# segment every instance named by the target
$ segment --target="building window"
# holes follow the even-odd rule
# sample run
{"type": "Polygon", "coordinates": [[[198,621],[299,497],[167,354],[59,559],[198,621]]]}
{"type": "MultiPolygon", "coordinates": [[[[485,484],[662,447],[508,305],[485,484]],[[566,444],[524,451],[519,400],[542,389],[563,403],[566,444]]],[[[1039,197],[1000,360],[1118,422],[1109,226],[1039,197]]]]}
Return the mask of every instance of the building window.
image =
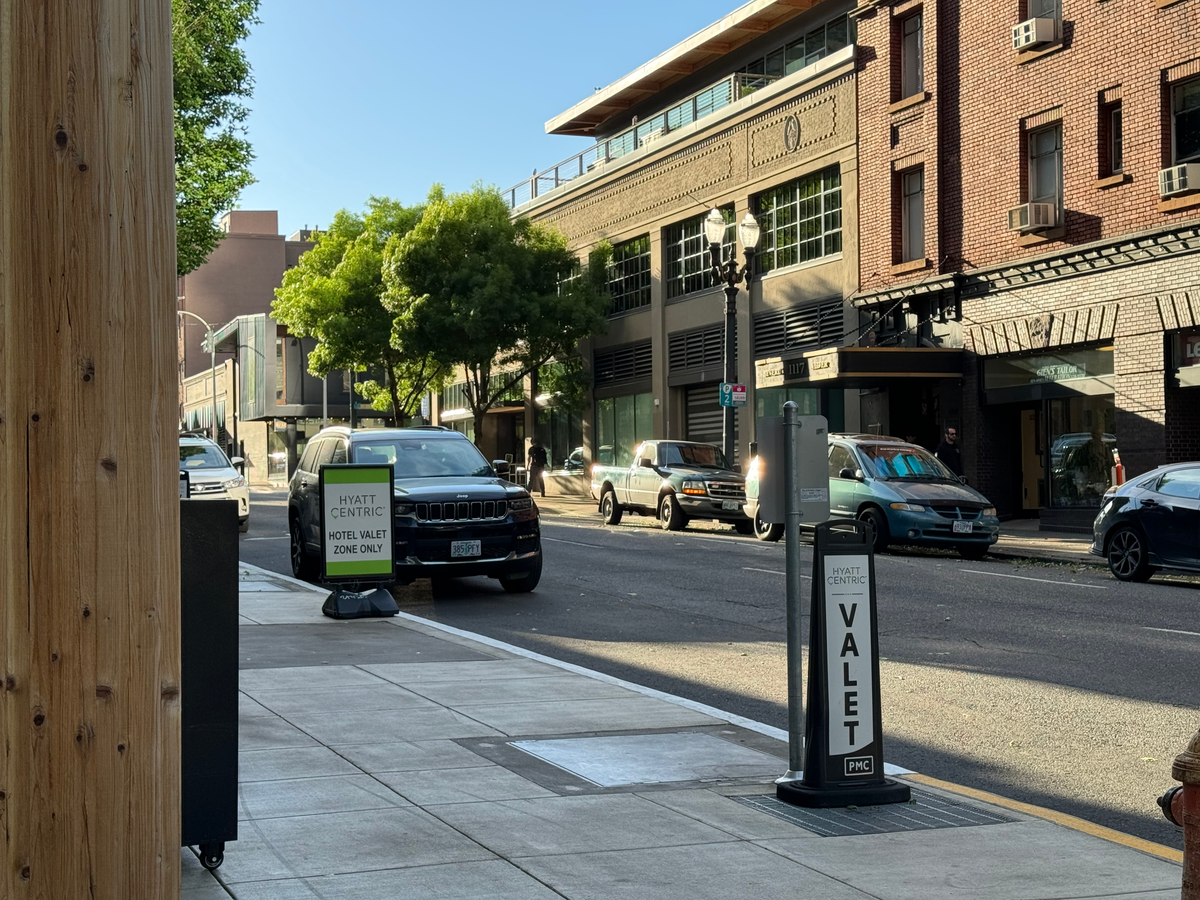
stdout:
{"type": "Polygon", "coordinates": [[[919,12],[903,19],[900,28],[900,52],[901,74],[900,95],[898,99],[904,99],[924,92],[923,69],[923,14],[919,12]]]}
{"type": "MultiPolygon", "coordinates": [[[[663,236],[666,298],[671,299],[708,288],[715,284],[711,272],[711,258],[705,234],[704,225],[706,214],[666,227],[663,236]]],[[[731,254],[736,252],[734,210],[731,205],[720,209],[725,219],[726,230],[722,245],[722,259],[728,259],[731,254]]]]}
{"type": "Polygon", "coordinates": [[[608,288],[612,299],[609,315],[614,315],[649,306],[651,302],[650,253],[650,243],[648,234],[614,246],[609,272],[608,288]]]}
{"type": "Polygon", "coordinates": [[[771,79],[789,75],[853,43],[852,24],[847,16],[843,15],[810,31],[785,46],[778,47],[764,57],[756,59],[740,71],[754,75],[764,75],[771,79]]]}
{"type": "Polygon", "coordinates": [[[1120,100],[1113,103],[1101,105],[1099,114],[1100,136],[1100,173],[1102,177],[1121,174],[1123,170],[1123,145],[1122,108],[1120,100]]]}
{"type": "Polygon", "coordinates": [[[1029,133],[1029,157],[1030,201],[1037,203],[1049,203],[1061,208],[1062,158],[1061,124],[1051,126],[1029,133]]]}
{"type": "Polygon", "coordinates": [[[628,466],[632,464],[634,451],[642,442],[653,438],[653,396],[650,392],[596,400],[596,434],[595,461],[602,465],[628,466]]]}
{"type": "Polygon", "coordinates": [[[1172,87],[1173,162],[1177,164],[1189,161],[1200,160],[1200,77],[1172,87]]]}
{"type": "Polygon", "coordinates": [[[762,230],[762,241],[757,256],[760,274],[841,252],[842,246],[841,194],[840,171],[836,165],[760,194],[755,199],[756,214],[762,230]]]}
{"type": "Polygon", "coordinates": [[[1061,0],[1028,0],[1027,5],[1027,14],[1026,18],[1050,18],[1058,21],[1061,17],[1061,0]]]}
{"type": "Polygon", "coordinates": [[[900,174],[901,216],[901,262],[925,259],[924,224],[925,207],[923,167],[900,174]]]}

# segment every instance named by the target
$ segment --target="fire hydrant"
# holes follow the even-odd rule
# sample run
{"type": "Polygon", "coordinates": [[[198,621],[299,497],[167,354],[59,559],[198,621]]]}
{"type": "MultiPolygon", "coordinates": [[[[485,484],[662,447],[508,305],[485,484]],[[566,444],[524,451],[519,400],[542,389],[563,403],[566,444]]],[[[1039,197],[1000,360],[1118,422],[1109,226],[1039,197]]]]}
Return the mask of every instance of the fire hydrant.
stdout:
{"type": "Polygon", "coordinates": [[[1183,785],[1167,791],[1158,801],[1166,817],[1184,830],[1184,865],[1181,900],[1200,900],[1200,732],[1196,733],[1186,750],[1177,757],[1172,768],[1172,776],[1183,785]]]}

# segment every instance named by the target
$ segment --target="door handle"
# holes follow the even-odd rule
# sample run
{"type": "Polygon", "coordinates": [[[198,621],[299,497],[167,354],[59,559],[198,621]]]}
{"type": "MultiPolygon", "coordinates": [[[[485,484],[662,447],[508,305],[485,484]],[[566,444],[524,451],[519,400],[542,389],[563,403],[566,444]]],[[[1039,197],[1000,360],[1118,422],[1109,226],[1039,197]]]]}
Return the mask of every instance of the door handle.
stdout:
{"type": "Polygon", "coordinates": [[[1141,506],[1148,509],[1151,508],[1155,508],[1159,506],[1159,503],[1153,499],[1148,498],[1141,501],[1141,506]]]}

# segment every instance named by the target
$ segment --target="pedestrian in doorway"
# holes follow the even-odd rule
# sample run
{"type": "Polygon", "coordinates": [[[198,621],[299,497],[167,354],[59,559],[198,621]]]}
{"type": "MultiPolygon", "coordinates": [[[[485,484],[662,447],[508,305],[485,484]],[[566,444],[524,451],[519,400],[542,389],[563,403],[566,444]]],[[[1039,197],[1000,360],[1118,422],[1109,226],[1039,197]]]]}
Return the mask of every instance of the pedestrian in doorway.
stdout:
{"type": "Polygon", "coordinates": [[[528,456],[529,486],[530,495],[537,489],[541,496],[545,497],[544,472],[548,463],[548,457],[545,449],[536,438],[532,440],[528,456]]]}
{"type": "Polygon", "coordinates": [[[935,453],[936,457],[953,472],[956,476],[961,477],[963,473],[960,448],[957,442],[957,429],[953,426],[948,426],[945,431],[945,437],[937,447],[935,453]]]}

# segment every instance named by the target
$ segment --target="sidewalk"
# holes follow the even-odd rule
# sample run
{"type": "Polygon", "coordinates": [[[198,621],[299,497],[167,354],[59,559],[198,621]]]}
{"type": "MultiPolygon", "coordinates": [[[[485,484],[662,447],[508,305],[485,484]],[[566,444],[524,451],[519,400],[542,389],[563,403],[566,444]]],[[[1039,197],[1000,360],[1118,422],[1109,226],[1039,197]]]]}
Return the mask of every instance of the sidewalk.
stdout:
{"type": "Polygon", "coordinates": [[[1125,845],[1046,820],[1006,801],[982,802],[907,772],[916,803],[899,807],[828,811],[800,811],[775,802],[772,780],[786,769],[786,744],[778,730],[413,617],[336,622],[320,615],[324,592],[243,564],[241,578],[240,834],[214,878],[184,849],[184,900],[385,900],[438,897],[444,900],[553,900],[788,898],[792,900],[903,900],[1121,897],[1125,900],[1175,900],[1182,884],[1177,852],[1118,835],[1125,845]]]}
{"type": "MultiPolygon", "coordinates": [[[[1102,558],[1090,554],[1091,536],[1039,531],[1037,519],[1017,519],[1001,523],[1000,539],[992,548],[990,555],[1000,559],[1028,559],[1074,565],[1104,566],[1102,558]]],[[[564,496],[537,497],[538,506],[544,514],[583,518],[599,521],[596,502],[590,499],[564,496]]],[[[653,518],[632,516],[625,519],[624,524],[658,527],[653,518]]],[[[730,531],[728,526],[711,524],[715,530],[730,531]]],[[[711,523],[696,523],[693,527],[706,527],[711,523]]]]}

